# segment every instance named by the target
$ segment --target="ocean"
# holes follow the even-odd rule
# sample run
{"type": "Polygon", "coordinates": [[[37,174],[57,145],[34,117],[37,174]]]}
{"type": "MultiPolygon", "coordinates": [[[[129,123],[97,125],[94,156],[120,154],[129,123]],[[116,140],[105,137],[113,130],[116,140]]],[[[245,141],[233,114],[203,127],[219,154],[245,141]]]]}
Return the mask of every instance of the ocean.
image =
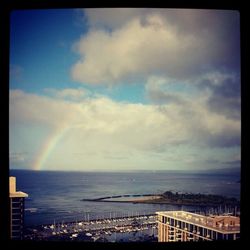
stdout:
{"type": "MultiPolygon", "coordinates": [[[[90,219],[97,219],[122,216],[153,213],[157,211],[180,209],[180,207],[171,205],[161,204],[146,204],[118,203],[100,202],[82,201],[82,199],[105,197],[105,196],[131,194],[159,194],[167,191],[212,194],[224,195],[230,197],[240,198],[240,175],[235,173],[221,174],[196,173],[160,172],[135,172],[131,173],[123,172],[77,172],[43,171],[19,170],[10,170],[10,175],[16,177],[17,187],[17,191],[21,191],[26,192],[29,196],[25,202],[25,225],[28,226],[57,223],[83,220],[90,219]]],[[[181,209],[193,209],[183,205],[181,209]]]]}

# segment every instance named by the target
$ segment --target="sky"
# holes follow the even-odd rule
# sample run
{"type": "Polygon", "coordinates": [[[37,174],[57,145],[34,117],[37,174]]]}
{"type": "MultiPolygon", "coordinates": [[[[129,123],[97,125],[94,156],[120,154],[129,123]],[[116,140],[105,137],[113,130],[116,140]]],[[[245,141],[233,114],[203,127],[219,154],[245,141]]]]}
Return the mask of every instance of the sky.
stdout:
{"type": "Polygon", "coordinates": [[[213,170],[227,168],[241,168],[241,91],[240,58],[240,35],[239,12],[230,10],[155,9],[110,9],[101,9],[20,10],[11,12],[9,92],[10,100],[9,107],[10,169],[98,171],[167,170],[213,170]]]}

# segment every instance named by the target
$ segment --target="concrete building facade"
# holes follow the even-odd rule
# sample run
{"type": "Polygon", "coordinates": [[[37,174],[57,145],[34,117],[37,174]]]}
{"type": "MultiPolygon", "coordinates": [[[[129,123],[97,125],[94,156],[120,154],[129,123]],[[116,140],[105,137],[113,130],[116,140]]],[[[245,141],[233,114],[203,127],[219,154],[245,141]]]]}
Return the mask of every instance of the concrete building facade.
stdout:
{"type": "Polygon", "coordinates": [[[9,177],[9,188],[10,208],[10,235],[11,239],[15,239],[19,240],[23,238],[23,234],[24,214],[24,206],[25,198],[29,195],[23,192],[17,191],[16,190],[16,178],[14,177],[9,177]]]}
{"type": "Polygon", "coordinates": [[[235,240],[239,239],[240,235],[240,218],[238,217],[226,215],[212,216],[206,216],[188,212],[182,211],[164,211],[155,213],[158,215],[158,241],[161,242],[191,241],[201,241],[224,240],[235,240]]]}

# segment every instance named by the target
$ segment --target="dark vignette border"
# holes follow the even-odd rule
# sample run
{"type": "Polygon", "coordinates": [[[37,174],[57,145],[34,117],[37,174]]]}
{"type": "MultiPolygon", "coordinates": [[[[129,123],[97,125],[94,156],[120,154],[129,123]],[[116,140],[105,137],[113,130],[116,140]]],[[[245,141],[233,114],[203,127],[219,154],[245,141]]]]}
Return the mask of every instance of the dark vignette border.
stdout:
{"type": "Polygon", "coordinates": [[[0,235],[1,243],[9,246],[24,247],[28,246],[33,247],[63,247],[67,248],[76,247],[86,247],[105,249],[132,248],[136,249],[155,248],[169,248],[176,249],[180,248],[189,249],[195,249],[216,247],[221,248],[231,248],[240,247],[247,239],[248,216],[246,208],[247,200],[247,146],[248,139],[247,127],[247,95],[248,91],[247,70],[247,55],[249,55],[249,50],[246,46],[250,44],[248,40],[246,23],[248,14],[248,8],[235,1],[227,1],[223,3],[208,1],[180,0],[171,2],[159,0],[130,1],[118,0],[97,1],[95,0],[36,0],[1,0],[0,5],[0,88],[1,117],[0,124],[1,132],[0,177],[0,235]],[[12,10],[33,9],[49,9],[72,8],[92,8],[102,8],[107,7],[164,8],[183,8],[206,9],[219,9],[236,10],[240,12],[241,50],[241,70],[242,124],[241,149],[242,155],[241,178],[241,237],[240,241],[228,242],[230,241],[216,242],[197,242],[193,243],[189,242],[171,243],[154,243],[106,243],[62,242],[11,241],[9,238],[9,185],[8,181],[9,173],[9,52],[10,14],[12,10]]]}

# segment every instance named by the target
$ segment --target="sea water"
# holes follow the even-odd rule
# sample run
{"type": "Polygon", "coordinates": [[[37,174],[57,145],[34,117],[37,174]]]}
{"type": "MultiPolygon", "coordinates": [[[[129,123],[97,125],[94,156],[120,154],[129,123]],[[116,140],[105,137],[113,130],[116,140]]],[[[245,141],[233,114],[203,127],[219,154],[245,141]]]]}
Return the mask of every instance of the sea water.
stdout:
{"type": "MultiPolygon", "coordinates": [[[[17,184],[17,190],[25,192],[30,196],[25,201],[25,222],[26,226],[75,221],[95,219],[109,218],[121,216],[128,216],[140,214],[149,214],[158,211],[180,209],[180,207],[166,204],[141,204],[100,202],[82,201],[82,199],[105,197],[106,196],[130,194],[160,194],[166,191],[212,194],[224,195],[230,197],[240,198],[240,191],[239,174],[188,173],[170,172],[166,171],[160,172],[78,172],[42,171],[19,170],[10,170],[10,175],[15,176],[17,184]]],[[[181,209],[186,209],[183,205],[181,209]]]]}

